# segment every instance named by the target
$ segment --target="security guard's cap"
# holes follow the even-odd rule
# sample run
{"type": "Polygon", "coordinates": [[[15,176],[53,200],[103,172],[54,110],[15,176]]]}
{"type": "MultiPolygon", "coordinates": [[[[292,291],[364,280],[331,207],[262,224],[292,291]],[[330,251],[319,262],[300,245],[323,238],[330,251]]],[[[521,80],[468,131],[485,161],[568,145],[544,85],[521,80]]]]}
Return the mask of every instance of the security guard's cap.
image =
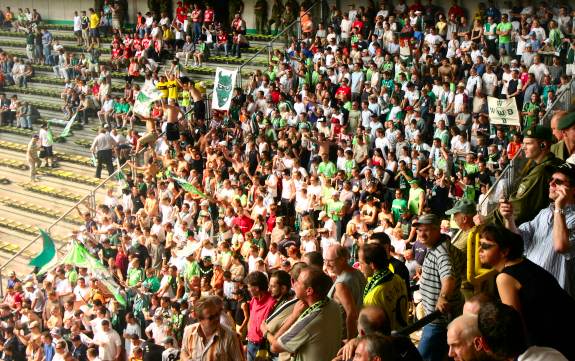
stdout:
{"type": "Polygon", "coordinates": [[[560,130],[564,130],[569,128],[574,125],[575,125],[575,112],[571,112],[566,114],[559,120],[557,128],[560,130]]]}
{"type": "Polygon", "coordinates": [[[527,129],[526,129],[523,134],[524,138],[533,138],[541,140],[550,141],[552,141],[552,132],[550,128],[544,126],[538,125],[535,126],[527,129]]]}

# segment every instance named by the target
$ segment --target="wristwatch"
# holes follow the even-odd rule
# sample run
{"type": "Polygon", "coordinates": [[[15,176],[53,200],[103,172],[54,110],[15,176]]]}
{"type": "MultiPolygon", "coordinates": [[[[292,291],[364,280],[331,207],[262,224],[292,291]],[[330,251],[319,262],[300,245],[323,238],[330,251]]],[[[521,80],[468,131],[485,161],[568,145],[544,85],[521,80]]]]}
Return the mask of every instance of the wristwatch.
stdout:
{"type": "Polygon", "coordinates": [[[554,213],[559,213],[557,214],[565,215],[565,209],[563,208],[555,208],[554,211],[554,213]]]}

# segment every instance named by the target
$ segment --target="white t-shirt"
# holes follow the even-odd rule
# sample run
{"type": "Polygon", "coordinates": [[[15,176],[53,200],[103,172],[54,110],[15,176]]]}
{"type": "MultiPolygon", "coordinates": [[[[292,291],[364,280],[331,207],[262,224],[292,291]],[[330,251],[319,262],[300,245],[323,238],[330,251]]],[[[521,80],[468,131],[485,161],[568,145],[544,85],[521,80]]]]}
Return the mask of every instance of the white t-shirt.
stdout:
{"type": "Polygon", "coordinates": [[[167,326],[163,323],[159,325],[155,322],[153,322],[148,326],[147,326],[145,331],[148,333],[152,333],[151,334],[154,339],[155,344],[162,344],[168,336],[167,331],[167,326]]]}
{"type": "Polygon", "coordinates": [[[547,347],[531,346],[524,353],[518,357],[517,361],[567,361],[567,358],[563,356],[560,352],[552,348],[547,347]]]}
{"type": "Polygon", "coordinates": [[[78,14],[78,16],[74,16],[73,21],[73,30],[74,32],[78,31],[82,31],[81,18],[78,14]]]}
{"type": "Polygon", "coordinates": [[[111,329],[107,332],[100,331],[96,334],[94,338],[94,343],[99,346],[99,358],[102,360],[111,360],[115,359],[116,354],[119,353],[118,348],[121,348],[122,344],[121,339],[118,333],[115,330],[111,329]]]}

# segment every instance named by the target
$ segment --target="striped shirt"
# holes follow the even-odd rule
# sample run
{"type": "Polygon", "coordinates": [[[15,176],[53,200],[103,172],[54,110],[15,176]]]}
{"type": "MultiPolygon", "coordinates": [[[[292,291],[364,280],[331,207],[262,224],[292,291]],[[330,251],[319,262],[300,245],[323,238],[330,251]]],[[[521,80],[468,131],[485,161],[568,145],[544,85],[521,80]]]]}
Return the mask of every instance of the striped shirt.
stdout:
{"type": "MultiPolygon", "coordinates": [[[[441,280],[449,276],[455,278],[455,286],[452,294],[448,300],[454,311],[457,311],[457,307],[461,307],[463,303],[462,295],[460,291],[465,259],[463,252],[452,245],[447,236],[443,235],[434,247],[429,248],[422,266],[422,271],[420,285],[420,291],[424,308],[427,314],[434,313],[441,290],[441,280]]],[[[447,322],[447,319],[441,319],[437,322],[447,322]]]]}
{"type": "Polygon", "coordinates": [[[186,327],[184,330],[181,352],[181,361],[241,361],[245,359],[241,349],[238,336],[231,330],[225,326],[219,325],[219,331],[213,334],[210,338],[206,339],[203,333],[199,323],[195,323],[186,327]]]}
{"type": "Polygon", "coordinates": [[[543,268],[553,275],[561,286],[573,297],[575,297],[575,235],[575,205],[568,206],[565,210],[565,219],[567,227],[569,231],[569,242],[570,246],[568,251],[564,253],[559,253],[554,250],[552,234],[554,217],[554,206],[552,203],[549,207],[542,209],[539,213],[532,221],[521,224],[518,228],[524,241],[525,253],[526,258],[543,268]]]}

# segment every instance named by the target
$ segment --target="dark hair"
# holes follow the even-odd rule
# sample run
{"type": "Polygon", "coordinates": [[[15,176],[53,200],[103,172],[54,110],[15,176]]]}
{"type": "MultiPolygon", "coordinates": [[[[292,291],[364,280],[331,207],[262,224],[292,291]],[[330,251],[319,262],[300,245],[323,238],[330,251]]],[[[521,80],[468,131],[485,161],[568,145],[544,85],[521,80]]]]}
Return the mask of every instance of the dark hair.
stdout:
{"type": "Polygon", "coordinates": [[[376,240],[378,245],[379,244],[383,246],[386,245],[391,244],[391,241],[389,236],[384,232],[375,232],[377,233],[373,233],[370,237],[371,240],[376,240]]]}
{"type": "Polygon", "coordinates": [[[307,272],[307,276],[305,280],[304,286],[313,288],[315,294],[318,295],[320,299],[325,299],[328,293],[332,286],[332,281],[330,277],[326,274],[319,268],[314,266],[312,266],[304,269],[302,272],[307,272]]]}
{"type": "Polygon", "coordinates": [[[304,257],[306,257],[308,261],[310,266],[324,267],[323,266],[323,257],[321,253],[316,251],[312,251],[314,252],[308,252],[304,254],[304,257]]]}
{"type": "Polygon", "coordinates": [[[389,262],[385,248],[381,244],[369,243],[363,245],[362,249],[364,259],[367,264],[374,264],[378,270],[382,270],[388,268],[389,262]]]}
{"type": "Polygon", "coordinates": [[[508,250],[507,259],[514,260],[523,256],[524,246],[523,240],[521,236],[501,226],[490,224],[484,227],[480,234],[480,237],[496,243],[502,250],[508,250]]]}
{"type": "Polygon", "coordinates": [[[287,289],[291,288],[291,277],[289,273],[283,270],[276,270],[271,274],[270,279],[272,278],[276,278],[277,279],[280,286],[285,286],[289,288],[287,289]]]}
{"type": "Polygon", "coordinates": [[[515,358],[525,351],[527,347],[523,324],[519,313],[511,306],[500,303],[495,303],[491,302],[485,304],[480,308],[478,316],[478,327],[481,334],[487,344],[494,354],[503,358],[515,358]]]}
{"type": "Polygon", "coordinates": [[[358,339],[358,343],[361,342],[365,342],[365,349],[368,353],[370,360],[372,357],[379,356],[383,360],[392,360],[397,359],[396,353],[394,352],[393,339],[389,336],[385,336],[377,333],[363,336],[358,339]]]}
{"type": "Polygon", "coordinates": [[[254,271],[254,272],[249,273],[246,278],[246,284],[258,287],[260,291],[266,291],[268,288],[268,279],[263,273],[258,271],[254,271]]]}

